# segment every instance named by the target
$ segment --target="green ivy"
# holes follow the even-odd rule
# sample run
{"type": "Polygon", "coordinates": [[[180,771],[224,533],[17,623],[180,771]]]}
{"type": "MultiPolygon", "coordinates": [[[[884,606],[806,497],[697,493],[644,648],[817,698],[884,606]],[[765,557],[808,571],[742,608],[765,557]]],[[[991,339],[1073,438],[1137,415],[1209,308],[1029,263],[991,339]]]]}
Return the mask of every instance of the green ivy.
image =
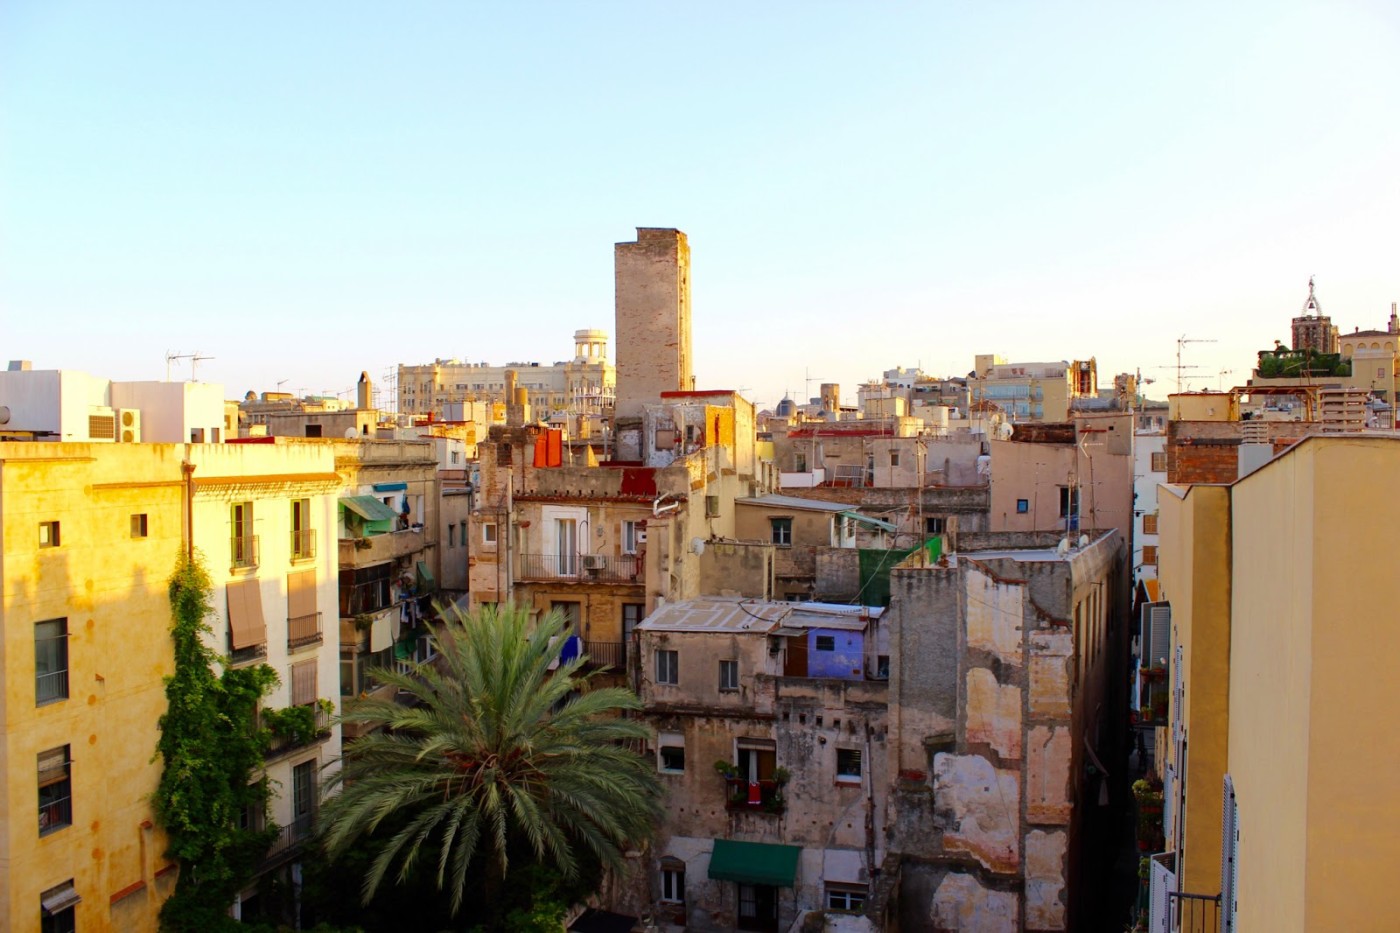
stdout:
{"type": "Polygon", "coordinates": [[[157,751],[165,765],[153,802],[157,819],[170,837],[166,855],[181,865],[176,891],[161,908],[160,929],[168,933],[238,928],[226,913],[237,893],[252,877],[259,861],[276,838],[279,829],[268,820],[269,789],[266,777],[252,780],[261,768],[271,735],[257,723],[258,703],[279,681],[272,667],[261,665],[235,669],[204,643],[213,584],[198,558],[190,559],[182,555],[169,582],[176,672],[166,680],[167,711],[161,717],[157,751]],[[251,810],[261,813],[266,830],[240,829],[240,818],[251,810]]]}
{"type": "Polygon", "coordinates": [[[286,739],[297,745],[307,744],[315,739],[317,734],[315,712],[311,706],[294,706],[279,710],[273,709],[263,710],[263,723],[271,732],[273,736],[286,739]]]}

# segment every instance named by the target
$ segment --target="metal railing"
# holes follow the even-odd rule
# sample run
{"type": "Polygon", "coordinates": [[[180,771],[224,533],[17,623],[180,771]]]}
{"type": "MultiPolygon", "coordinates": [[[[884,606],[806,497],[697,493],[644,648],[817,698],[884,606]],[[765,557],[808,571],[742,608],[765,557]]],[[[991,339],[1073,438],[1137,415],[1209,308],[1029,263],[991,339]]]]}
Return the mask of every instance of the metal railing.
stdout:
{"type": "Polygon", "coordinates": [[[62,796],[56,796],[42,801],[39,811],[39,832],[41,836],[63,827],[69,826],[72,822],[71,795],[66,793],[62,796]]]}
{"type": "Polygon", "coordinates": [[[289,650],[321,643],[323,639],[320,611],[307,615],[288,618],[288,646],[289,650]]]}
{"type": "Polygon", "coordinates": [[[267,654],[267,648],[265,642],[241,648],[231,648],[231,634],[229,656],[231,663],[236,665],[258,660],[265,658],[267,654]]]}
{"type": "Polygon", "coordinates": [[[291,555],[293,560],[307,560],[316,558],[316,533],[314,529],[301,529],[291,531],[291,555]]]}
{"type": "Polygon", "coordinates": [[[784,812],[785,804],[781,785],[771,780],[763,780],[756,782],[750,782],[743,778],[728,776],[725,780],[726,788],[726,809],[732,811],[742,811],[763,812],[776,814],[784,812]]]}
{"type": "Polygon", "coordinates": [[[588,658],[586,666],[602,669],[610,668],[619,671],[625,670],[626,664],[626,657],[625,642],[584,641],[583,646],[583,652],[588,658]]]}
{"type": "Polygon", "coordinates": [[[342,584],[339,589],[340,599],[340,613],[342,617],[351,617],[362,613],[377,612],[390,607],[394,604],[393,587],[391,579],[383,579],[351,584],[342,584]]]}
{"type": "Polygon", "coordinates": [[[311,836],[314,823],[314,812],[296,818],[290,823],[280,828],[277,839],[271,845],[262,860],[260,868],[264,869],[297,853],[304,842],[311,836]]]}
{"type": "Polygon", "coordinates": [[[1221,929],[1220,922],[1221,895],[1208,895],[1174,891],[1168,891],[1172,915],[1171,929],[1177,933],[1216,933],[1221,929]]]}
{"type": "Polygon", "coordinates": [[[248,568],[258,566],[259,536],[255,535],[231,536],[231,565],[235,568],[248,568]]]}
{"type": "Polygon", "coordinates": [[[521,580],[564,580],[578,582],[644,583],[644,568],[642,556],[636,555],[590,555],[526,554],[517,556],[516,577],[521,580]]]}
{"type": "Polygon", "coordinates": [[[41,704],[52,701],[67,698],[69,694],[68,689],[68,673],[66,669],[49,673],[36,675],[36,703],[41,704]]]}
{"type": "Polygon", "coordinates": [[[264,757],[269,760],[291,750],[315,744],[330,735],[330,716],[318,705],[308,708],[312,709],[314,720],[314,727],[311,735],[285,734],[273,734],[264,757]]]}

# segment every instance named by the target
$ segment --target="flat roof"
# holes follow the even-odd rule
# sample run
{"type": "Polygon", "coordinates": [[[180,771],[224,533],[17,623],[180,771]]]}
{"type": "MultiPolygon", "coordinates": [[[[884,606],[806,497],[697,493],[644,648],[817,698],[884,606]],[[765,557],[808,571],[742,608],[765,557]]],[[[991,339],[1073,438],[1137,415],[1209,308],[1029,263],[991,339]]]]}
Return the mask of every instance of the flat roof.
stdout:
{"type": "Polygon", "coordinates": [[[884,608],[825,603],[774,601],[736,597],[700,597],[657,607],[636,629],[640,631],[673,632],[716,632],[762,634],[774,634],[781,627],[824,628],[856,631],[865,630],[870,619],[879,619],[884,608]]]}

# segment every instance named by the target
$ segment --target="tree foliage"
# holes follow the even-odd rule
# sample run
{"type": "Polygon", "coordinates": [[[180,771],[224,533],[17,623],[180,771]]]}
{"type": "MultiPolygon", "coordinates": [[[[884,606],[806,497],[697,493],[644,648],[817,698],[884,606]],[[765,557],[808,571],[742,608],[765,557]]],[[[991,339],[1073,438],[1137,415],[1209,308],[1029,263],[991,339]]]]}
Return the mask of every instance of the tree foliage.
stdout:
{"type": "Polygon", "coordinates": [[[175,662],[174,674],[166,680],[167,709],[160,719],[157,751],[165,765],[153,800],[156,817],[170,839],[166,856],[180,862],[180,873],[176,891],[163,906],[160,918],[162,931],[210,931],[233,925],[226,913],[239,888],[245,885],[278,832],[275,826],[260,830],[239,826],[246,813],[260,813],[266,823],[269,790],[266,778],[254,781],[268,745],[268,732],[257,724],[258,701],[278,682],[275,672],[266,665],[233,669],[202,640],[209,630],[211,580],[199,561],[182,555],[169,582],[175,662]]]}
{"type": "Polygon", "coordinates": [[[346,746],[340,770],[330,783],[341,790],[322,809],[323,844],[330,857],[341,858],[367,840],[378,848],[363,877],[362,895],[367,904],[388,875],[401,885],[425,869],[437,889],[449,893],[451,914],[457,915],[469,887],[481,876],[485,913],[497,915],[487,926],[503,926],[498,901],[513,857],[541,863],[574,880],[586,864],[619,865],[623,851],[650,837],[660,814],[661,787],[650,765],[627,745],[648,735],[645,725],[618,715],[641,707],[638,698],[627,689],[595,686],[582,670],[583,658],[559,662],[564,622],[555,612],[532,624],[526,609],[484,607],[468,615],[450,611],[442,632],[433,635],[440,657],[439,666],[423,665],[413,675],[384,671],[378,678],[413,696],[415,707],[387,700],[361,700],[346,712],[343,720],[383,727],[346,746]]]}

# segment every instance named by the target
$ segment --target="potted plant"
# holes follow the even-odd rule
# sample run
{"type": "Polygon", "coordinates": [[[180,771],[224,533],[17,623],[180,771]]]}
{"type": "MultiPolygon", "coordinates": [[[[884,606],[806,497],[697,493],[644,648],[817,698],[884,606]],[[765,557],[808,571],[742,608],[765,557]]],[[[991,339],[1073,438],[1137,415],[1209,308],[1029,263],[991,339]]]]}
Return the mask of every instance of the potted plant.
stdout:
{"type": "Polygon", "coordinates": [[[740,775],[737,766],[723,759],[720,759],[715,762],[714,766],[717,773],[727,780],[731,779],[735,779],[740,775]]]}

